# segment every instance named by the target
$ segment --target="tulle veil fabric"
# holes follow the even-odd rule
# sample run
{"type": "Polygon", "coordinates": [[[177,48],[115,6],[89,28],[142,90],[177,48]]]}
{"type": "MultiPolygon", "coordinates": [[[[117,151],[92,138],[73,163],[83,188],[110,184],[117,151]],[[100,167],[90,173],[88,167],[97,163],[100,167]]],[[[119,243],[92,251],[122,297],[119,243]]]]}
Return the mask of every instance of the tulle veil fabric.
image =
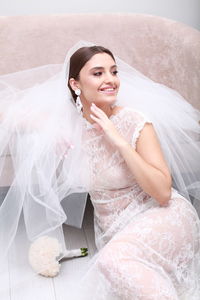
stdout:
{"type": "MultiPolygon", "coordinates": [[[[83,118],[77,111],[66,83],[67,83],[70,57],[80,47],[93,45],[92,43],[80,41],[69,50],[63,65],[49,65],[2,76],[0,78],[0,180],[4,183],[7,165],[6,160],[10,158],[10,167],[12,171],[9,188],[0,207],[0,259],[2,263],[15,239],[21,214],[24,218],[24,228],[29,241],[34,241],[38,236],[48,235],[55,236],[61,243],[64,250],[68,242],[63,240],[62,225],[68,215],[62,210],[61,201],[72,192],[86,192],[90,190],[90,183],[87,159],[82,148],[82,138],[83,118]]],[[[163,85],[154,82],[121,60],[116,57],[121,85],[116,104],[131,107],[144,113],[152,122],[160,141],[166,159],[172,174],[174,187],[191,202],[193,199],[200,200],[200,128],[199,124],[200,112],[194,108],[177,92],[163,85]]],[[[24,256],[27,250],[25,246],[24,256]]]]}

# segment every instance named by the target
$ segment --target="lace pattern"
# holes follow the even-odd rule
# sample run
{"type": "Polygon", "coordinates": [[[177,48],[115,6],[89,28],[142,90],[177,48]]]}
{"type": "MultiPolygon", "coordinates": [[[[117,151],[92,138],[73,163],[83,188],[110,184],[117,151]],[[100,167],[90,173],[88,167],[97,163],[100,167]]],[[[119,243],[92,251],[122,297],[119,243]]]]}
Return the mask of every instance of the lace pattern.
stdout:
{"type": "MultiPolygon", "coordinates": [[[[92,271],[99,276],[99,282],[95,284],[101,298],[95,297],[90,299],[121,299],[126,300],[184,299],[185,295],[190,295],[187,299],[196,300],[200,298],[200,226],[197,214],[191,204],[173,189],[171,199],[167,207],[162,207],[141,189],[118,152],[104,140],[103,135],[98,133],[95,129],[86,127],[84,139],[85,140],[84,149],[88,155],[91,180],[91,189],[90,194],[94,209],[95,240],[99,252],[93,266],[86,276],[87,280],[92,282],[92,271]]],[[[118,131],[135,148],[136,143],[141,131],[148,120],[140,112],[124,107],[119,113],[111,118],[118,131]]]]}

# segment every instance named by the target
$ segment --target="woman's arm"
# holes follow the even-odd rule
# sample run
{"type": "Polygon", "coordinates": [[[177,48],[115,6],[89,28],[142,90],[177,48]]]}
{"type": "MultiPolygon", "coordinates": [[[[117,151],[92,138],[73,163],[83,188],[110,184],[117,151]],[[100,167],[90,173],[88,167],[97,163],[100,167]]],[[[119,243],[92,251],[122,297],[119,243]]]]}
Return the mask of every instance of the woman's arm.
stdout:
{"type": "Polygon", "coordinates": [[[136,150],[132,148],[130,144],[124,140],[119,139],[119,144],[117,144],[117,148],[123,157],[134,176],[136,180],[143,190],[158,201],[162,205],[166,205],[170,199],[171,193],[171,177],[166,163],[164,159],[162,151],[159,143],[154,129],[151,124],[147,123],[142,130],[139,137],[137,141],[136,150]]]}
{"type": "Polygon", "coordinates": [[[120,135],[116,129],[113,124],[108,118],[104,112],[96,106],[92,104],[91,110],[93,114],[91,116],[92,118],[104,132],[107,139],[118,149],[138,183],[145,192],[154,198],[162,205],[166,205],[170,199],[171,193],[171,177],[166,163],[157,137],[154,129],[152,125],[148,123],[144,125],[144,127],[141,131],[140,135],[137,141],[136,150],[120,135]]]}

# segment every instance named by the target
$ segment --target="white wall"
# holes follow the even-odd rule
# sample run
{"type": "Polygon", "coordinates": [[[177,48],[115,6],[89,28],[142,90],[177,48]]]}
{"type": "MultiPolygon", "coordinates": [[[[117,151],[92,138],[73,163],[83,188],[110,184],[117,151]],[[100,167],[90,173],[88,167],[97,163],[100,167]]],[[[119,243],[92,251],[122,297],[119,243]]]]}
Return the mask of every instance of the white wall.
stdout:
{"type": "Polygon", "coordinates": [[[13,15],[47,14],[74,13],[102,13],[119,12],[142,13],[157,15],[179,21],[194,27],[200,30],[200,0],[81,0],[11,0],[0,0],[0,15],[6,16],[13,15]]]}

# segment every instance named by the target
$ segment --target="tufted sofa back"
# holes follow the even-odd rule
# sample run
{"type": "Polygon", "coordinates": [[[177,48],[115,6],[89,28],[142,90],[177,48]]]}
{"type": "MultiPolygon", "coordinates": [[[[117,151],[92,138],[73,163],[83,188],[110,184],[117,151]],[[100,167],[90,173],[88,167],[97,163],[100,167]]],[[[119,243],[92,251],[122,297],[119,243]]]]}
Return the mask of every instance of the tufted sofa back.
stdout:
{"type": "Polygon", "coordinates": [[[197,30],[175,21],[151,15],[137,14],[71,14],[55,15],[33,16],[22,16],[0,17],[0,74],[4,74],[42,65],[63,62],[67,51],[71,46],[80,40],[87,40],[104,46],[109,48],[118,56],[152,79],[173,88],[183,95],[190,103],[200,109],[200,32],[197,30]]]}

